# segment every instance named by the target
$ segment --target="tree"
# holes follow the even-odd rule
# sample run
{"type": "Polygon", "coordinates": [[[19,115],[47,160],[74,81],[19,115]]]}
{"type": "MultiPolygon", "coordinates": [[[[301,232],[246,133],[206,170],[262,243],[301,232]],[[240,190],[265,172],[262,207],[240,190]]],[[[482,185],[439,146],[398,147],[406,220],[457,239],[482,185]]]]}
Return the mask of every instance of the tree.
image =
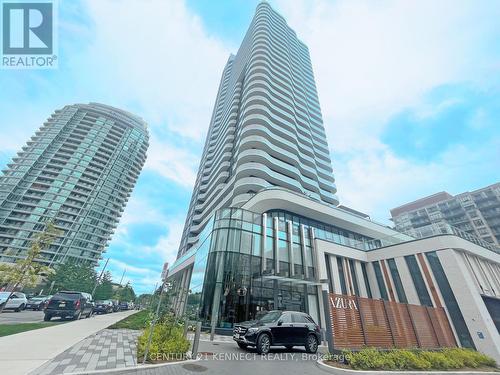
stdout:
{"type": "Polygon", "coordinates": [[[113,295],[112,278],[112,274],[108,271],[103,274],[101,279],[95,291],[94,296],[93,296],[95,300],[104,300],[111,299],[113,295]]]}
{"type": "MultiPolygon", "coordinates": [[[[54,273],[53,269],[38,262],[41,252],[49,248],[56,238],[63,233],[55,227],[52,222],[48,222],[43,231],[36,234],[28,250],[26,258],[17,261],[13,264],[0,264],[0,282],[6,284],[11,285],[8,299],[20,285],[27,287],[35,286],[39,283],[42,276],[50,275],[54,273]]],[[[0,306],[0,313],[2,312],[6,303],[0,306]]]]}
{"type": "Polygon", "coordinates": [[[151,307],[152,303],[153,299],[154,301],[154,296],[151,294],[149,294],[145,293],[147,294],[142,294],[137,297],[135,301],[135,303],[147,308],[151,307]]]}
{"type": "Polygon", "coordinates": [[[78,263],[71,259],[65,263],[58,266],[55,274],[49,277],[48,282],[49,284],[54,283],[53,292],[56,292],[62,290],[75,290],[77,291],[91,293],[97,280],[97,276],[95,271],[93,265],[84,263],[78,263]]]}
{"type": "Polygon", "coordinates": [[[125,301],[129,302],[135,300],[136,296],[134,291],[129,282],[125,286],[121,286],[115,291],[114,298],[119,300],[121,301],[125,301]]]}

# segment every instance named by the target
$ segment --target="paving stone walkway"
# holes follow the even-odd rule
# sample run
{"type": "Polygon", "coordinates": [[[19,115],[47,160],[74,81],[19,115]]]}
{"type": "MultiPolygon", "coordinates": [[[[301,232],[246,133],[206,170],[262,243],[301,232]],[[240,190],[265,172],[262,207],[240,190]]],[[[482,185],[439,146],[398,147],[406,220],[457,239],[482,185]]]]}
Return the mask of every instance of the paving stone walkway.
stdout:
{"type": "Polygon", "coordinates": [[[50,375],[99,370],[124,368],[137,365],[136,354],[136,343],[141,331],[125,329],[104,329],[91,336],[81,341],[69,349],[55,357],[53,360],[45,364],[31,373],[33,375],[50,375]]]}

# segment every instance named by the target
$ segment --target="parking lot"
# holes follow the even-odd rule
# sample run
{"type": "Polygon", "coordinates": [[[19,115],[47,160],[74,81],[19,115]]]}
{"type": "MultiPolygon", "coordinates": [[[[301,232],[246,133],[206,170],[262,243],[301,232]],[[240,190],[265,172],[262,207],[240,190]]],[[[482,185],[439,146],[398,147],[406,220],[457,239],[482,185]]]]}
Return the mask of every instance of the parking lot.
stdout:
{"type": "MultiPolygon", "coordinates": [[[[43,311],[36,311],[26,310],[18,312],[15,312],[11,310],[4,310],[0,315],[0,324],[12,324],[27,323],[31,323],[42,322],[44,317],[43,311]]],[[[60,318],[53,318],[52,321],[56,321],[60,320],[60,318]]]]}

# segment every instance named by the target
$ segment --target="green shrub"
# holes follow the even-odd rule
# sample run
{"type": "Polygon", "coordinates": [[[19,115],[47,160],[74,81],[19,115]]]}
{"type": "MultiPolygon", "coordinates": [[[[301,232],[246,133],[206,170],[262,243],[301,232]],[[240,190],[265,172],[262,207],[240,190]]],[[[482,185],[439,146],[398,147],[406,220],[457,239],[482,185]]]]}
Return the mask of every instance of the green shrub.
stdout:
{"type": "Polygon", "coordinates": [[[495,367],[496,363],[493,359],[479,352],[470,349],[458,348],[451,348],[449,349],[444,349],[443,352],[447,357],[452,358],[462,367],[475,368],[484,366],[491,367],[495,367]]]}
{"type": "MultiPolygon", "coordinates": [[[[182,326],[175,325],[170,322],[162,322],[157,324],[154,328],[151,343],[149,350],[147,361],[151,362],[162,361],[170,361],[182,359],[190,347],[190,343],[184,336],[182,326]]],[[[138,339],[137,354],[137,359],[142,360],[148,340],[151,327],[147,327],[138,339]]]]}
{"type": "Polygon", "coordinates": [[[436,352],[428,351],[421,351],[420,356],[430,363],[430,367],[434,369],[444,370],[449,369],[458,369],[464,366],[452,356],[450,356],[445,353],[441,351],[434,351],[436,352]]]}
{"type": "Polygon", "coordinates": [[[489,357],[481,353],[472,350],[460,348],[446,349],[438,351],[394,349],[385,351],[381,351],[373,348],[365,348],[357,352],[345,351],[343,353],[349,361],[350,366],[354,369],[361,370],[440,370],[467,368],[490,367],[496,367],[495,361],[489,357]]]}
{"type": "Polygon", "coordinates": [[[387,352],[385,352],[385,356],[390,357],[396,365],[396,369],[417,370],[426,370],[431,368],[431,364],[428,360],[409,350],[394,350],[387,352]]]}

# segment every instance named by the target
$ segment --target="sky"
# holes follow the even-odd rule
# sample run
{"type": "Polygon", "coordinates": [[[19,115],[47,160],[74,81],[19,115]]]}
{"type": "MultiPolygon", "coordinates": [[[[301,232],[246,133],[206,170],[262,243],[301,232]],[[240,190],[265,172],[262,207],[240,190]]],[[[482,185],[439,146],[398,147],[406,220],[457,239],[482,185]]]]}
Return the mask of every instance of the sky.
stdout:
{"type": "MultiPolygon", "coordinates": [[[[486,186],[500,180],[500,4],[494,0],[407,0],[270,0],[271,5],[282,14],[309,48],[341,203],[367,213],[376,221],[388,224],[391,208],[433,193],[445,190],[453,194],[486,186]]],[[[59,0],[58,33],[59,37],[58,68],[53,70],[0,70],[0,166],[4,166],[51,113],[67,104],[96,101],[122,108],[141,116],[149,125],[151,140],[147,161],[105,256],[110,258],[108,268],[117,282],[125,269],[124,282],[130,281],[138,294],[151,292],[158,281],[163,263],[175,258],[222,70],[230,53],[236,53],[259,1],[251,0],[59,0]]]]}

